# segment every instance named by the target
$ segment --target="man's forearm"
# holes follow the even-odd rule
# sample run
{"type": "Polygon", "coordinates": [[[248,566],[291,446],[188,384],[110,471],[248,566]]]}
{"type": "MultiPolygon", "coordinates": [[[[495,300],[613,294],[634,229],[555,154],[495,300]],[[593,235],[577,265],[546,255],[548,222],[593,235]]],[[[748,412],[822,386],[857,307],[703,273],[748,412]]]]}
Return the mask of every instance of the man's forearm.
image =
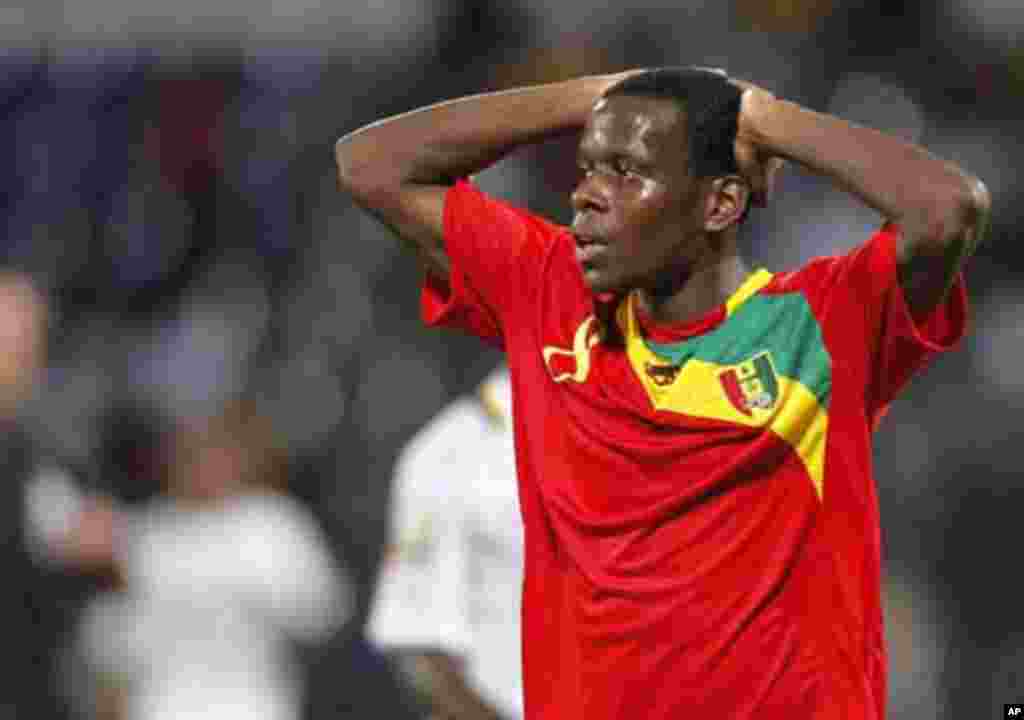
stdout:
{"type": "Polygon", "coordinates": [[[440,103],[379,121],[348,134],[337,142],[336,154],[342,179],[354,185],[375,187],[398,184],[450,184],[454,179],[483,170],[519,145],[540,141],[563,132],[579,129],[585,122],[592,107],[603,91],[624,75],[602,75],[585,77],[563,82],[470,96],[440,103]]]}
{"type": "Polygon", "coordinates": [[[889,219],[899,222],[909,234],[940,250],[944,241],[959,234],[988,199],[982,184],[951,163],[938,159],[922,148],[897,137],[848,123],[839,118],[815,112],[786,101],[775,100],[759,116],[755,125],[757,136],[755,142],[768,153],[786,158],[826,176],[889,219]]]}

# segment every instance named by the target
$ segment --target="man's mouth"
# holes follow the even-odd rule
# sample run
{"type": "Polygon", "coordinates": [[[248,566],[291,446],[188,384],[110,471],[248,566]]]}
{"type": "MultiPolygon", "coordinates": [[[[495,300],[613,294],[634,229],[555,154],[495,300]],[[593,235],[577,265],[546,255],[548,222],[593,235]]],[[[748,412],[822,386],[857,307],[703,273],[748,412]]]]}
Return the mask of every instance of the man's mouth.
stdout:
{"type": "Polygon", "coordinates": [[[606,251],[607,246],[603,239],[597,236],[580,232],[574,229],[572,233],[576,247],[575,253],[576,261],[585,269],[591,267],[600,262],[600,258],[606,251]]]}
{"type": "Polygon", "coordinates": [[[582,265],[593,265],[595,261],[599,259],[606,249],[602,243],[590,242],[581,243],[577,239],[575,255],[578,262],[582,265]]]}
{"type": "Polygon", "coordinates": [[[597,235],[573,231],[572,234],[577,247],[585,247],[593,245],[603,246],[606,244],[603,238],[597,235]]]}

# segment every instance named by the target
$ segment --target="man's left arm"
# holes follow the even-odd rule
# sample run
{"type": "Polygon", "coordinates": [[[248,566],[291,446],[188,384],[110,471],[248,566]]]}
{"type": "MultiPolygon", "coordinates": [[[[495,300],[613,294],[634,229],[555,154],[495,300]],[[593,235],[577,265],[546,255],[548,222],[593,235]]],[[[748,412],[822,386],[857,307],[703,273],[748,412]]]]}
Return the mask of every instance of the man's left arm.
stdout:
{"type": "Polygon", "coordinates": [[[944,300],[965,260],[971,255],[987,229],[990,211],[990,196],[984,184],[954,164],[938,158],[913,143],[778,99],[760,88],[739,82],[744,88],[736,147],[737,159],[742,169],[763,167],[767,158],[784,158],[827,177],[899,226],[901,231],[896,249],[899,282],[914,322],[922,322],[944,300]]]}

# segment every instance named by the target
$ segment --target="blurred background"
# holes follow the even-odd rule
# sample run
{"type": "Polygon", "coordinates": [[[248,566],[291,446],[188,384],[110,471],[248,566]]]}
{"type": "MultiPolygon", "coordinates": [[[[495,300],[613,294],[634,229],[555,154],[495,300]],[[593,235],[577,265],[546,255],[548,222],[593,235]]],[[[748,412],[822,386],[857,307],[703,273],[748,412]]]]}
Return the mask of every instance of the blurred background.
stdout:
{"type": "MultiPolygon", "coordinates": [[[[916,380],[880,427],[876,455],[886,547],[893,718],[996,717],[1003,703],[1024,701],[1024,625],[1016,573],[1024,492],[1016,450],[1024,444],[1024,376],[1013,360],[1024,349],[1022,255],[1013,228],[1024,222],[1024,186],[1012,180],[1024,161],[1024,5],[994,0],[630,0],[465,0],[281,1],[39,0],[0,9],[0,406],[5,466],[2,627],[0,719],[207,717],[193,712],[224,702],[220,718],[419,717],[421,711],[387,662],[362,641],[362,628],[385,541],[391,468],[402,444],[450,399],[475,387],[500,357],[468,337],[423,330],[418,322],[418,270],[394,238],[335,190],[332,145],[339,136],[369,121],[452,96],[635,66],[696,63],[723,67],[789,98],[918,141],[984,179],[994,196],[994,226],[968,273],[973,328],[963,345],[916,380]]],[[[772,206],[752,215],[742,238],[751,260],[776,271],[866,239],[880,220],[816,178],[789,167],[772,206]]],[[[485,188],[565,222],[574,174],[571,141],[519,152],[480,177],[485,188]]]]}

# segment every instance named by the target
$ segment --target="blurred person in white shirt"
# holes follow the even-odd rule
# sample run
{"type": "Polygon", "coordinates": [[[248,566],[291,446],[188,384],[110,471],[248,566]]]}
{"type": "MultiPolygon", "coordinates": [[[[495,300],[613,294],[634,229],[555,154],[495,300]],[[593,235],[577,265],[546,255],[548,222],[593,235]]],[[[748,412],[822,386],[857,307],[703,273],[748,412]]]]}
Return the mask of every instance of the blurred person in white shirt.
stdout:
{"type": "Polygon", "coordinates": [[[425,695],[437,720],[485,720],[522,718],[520,610],[523,569],[523,531],[519,510],[512,428],[510,379],[504,366],[493,372],[474,393],[455,400],[414,436],[401,453],[394,476],[389,543],[369,619],[367,636],[381,649],[395,653],[417,689],[425,695]]]}
{"type": "Polygon", "coordinates": [[[106,561],[117,569],[124,590],[98,597],[83,616],[77,649],[92,681],[92,695],[86,702],[93,717],[135,720],[298,720],[302,706],[303,674],[295,652],[300,645],[324,642],[352,614],[351,588],[310,511],[275,489],[283,474],[283,459],[273,448],[268,422],[248,405],[237,401],[216,416],[184,425],[174,435],[169,457],[167,494],[139,512],[129,512],[104,499],[92,499],[66,543],[66,556],[81,566],[101,567],[106,561]]]}

